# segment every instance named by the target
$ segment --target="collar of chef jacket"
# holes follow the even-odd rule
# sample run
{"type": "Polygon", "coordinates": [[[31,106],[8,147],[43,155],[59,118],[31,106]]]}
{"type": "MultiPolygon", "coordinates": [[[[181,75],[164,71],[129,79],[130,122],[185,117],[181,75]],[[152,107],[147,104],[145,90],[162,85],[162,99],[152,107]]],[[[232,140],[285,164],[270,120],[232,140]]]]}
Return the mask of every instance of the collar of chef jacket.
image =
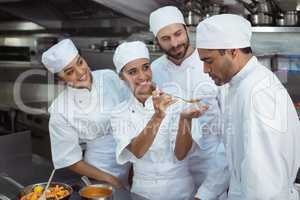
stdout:
{"type": "Polygon", "coordinates": [[[101,96],[103,89],[102,91],[98,91],[96,90],[101,90],[102,86],[101,83],[99,88],[95,85],[99,83],[95,76],[91,73],[92,78],[91,89],[89,90],[85,88],[79,88],[81,89],[69,87],[68,89],[71,95],[72,99],[69,99],[73,101],[73,106],[75,106],[77,111],[77,109],[84,113],[89,113],[93,111],[93,110],[97,111],[100,101],[101,103],[99,93],[101,96]]]}
{"type": "Polygon", "coordinates": [[[144,106],[132,93],[130,96],[131,101],[130,99],[129,103],[133,105],[133,108],[140,110],[143,110],[154,111],[154,109],[152,103],[152,96],[151,96],[145,101],[144,106]]]}
{"type": "Polygon", "coordinates": [[[188,57],[179,65],[174,64],[171,60],[168,59],[166,55],[165,54],[165,58],[167,62],[167,67],[171,68],[173,70],[178,71],[176,72],[184,71],[189,67],[193,66],[194,62],[195,59],[199,59],[200,61],[200,58],[199,58],[197,50],[193,50],[195,51],[188,57]]]}
{"type": "Polygon", "coordinates": [[[254,56],[252,56],[245,66],[235,75],[232,78],[229,83],[230,87],[239,85],[240,82],[245,79],[248,75],[249,74],[253,71],[258,64],[257,58],[254,56]]]}
{"type": "Polygon", "coordinates": [[[50,114],[56,113],[60,113],[65,115],[69,118],[75,117],[73,112],[76,110],[84,110],[86,113],[87,111],[88,110],[83,108],[88,105],[85,104],[90,100],[94,100],[92,101],[95,102],[87,107],[94,107],[95,110],[95,103],[97,99],[98,98],[94,96],[97,94],[97,89],[95,86],[95,78],[93,77],[93,73],[91,73],[93,78],[93,81],[91,85],[91,92],[87,89],[81,88],[75,88],[68,86],[54,99],[51,105],[48,110],[50,114]],[[96,98],[92,98],[93,96],[96,98]]]}

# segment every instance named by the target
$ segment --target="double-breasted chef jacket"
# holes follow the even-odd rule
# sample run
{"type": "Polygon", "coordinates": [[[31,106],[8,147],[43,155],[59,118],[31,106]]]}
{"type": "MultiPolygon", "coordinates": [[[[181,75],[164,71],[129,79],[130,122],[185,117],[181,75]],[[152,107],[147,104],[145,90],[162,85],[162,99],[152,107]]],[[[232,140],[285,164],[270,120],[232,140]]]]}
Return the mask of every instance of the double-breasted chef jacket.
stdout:
{"type": "Polygon", "coordinates": [[[52,157],[55,168],[62,168],[67,167],[83,159],[88,163],[123,180],[125,184],[127,180],[127,174],[129,165],[125,163],[122,165],[117,164],[115,156],[116,145],[112,135],[112,131],[110,121],[111,110],[118,104],[127,98],[127,88],[119,79],[116,73],[110,70],[98,70],[92,72],[92,83],[91,90],[85,89],[78,89],[69,87],[65,88],[53,102],[49,110],[50,116],[49,127],[51,143],[52,157]],[[84,155],[80,143],[86,143],[86,149],[84,155]]]}

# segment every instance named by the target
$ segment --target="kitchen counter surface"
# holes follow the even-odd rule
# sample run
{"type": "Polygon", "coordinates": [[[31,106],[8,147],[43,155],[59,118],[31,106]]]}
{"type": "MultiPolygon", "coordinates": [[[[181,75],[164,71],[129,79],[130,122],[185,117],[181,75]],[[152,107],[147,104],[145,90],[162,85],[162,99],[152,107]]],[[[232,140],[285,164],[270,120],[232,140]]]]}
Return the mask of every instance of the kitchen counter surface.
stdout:
{"type": "MultiPolygon", "coordinates": [[[[65,183],[69,185],[73,188],[74,191],[69,200],[80,200],[81,198],[78,192],[84,185],[80,180],[79,176],[65,169],[62,169],[57,171],[55,176],[53,180],[53,182],[61,182],[65,183]]],[[[6,179],[0,176],[0,194],[13,200],[17,200],[20,189],[19,187],[6,179]]],[[[147,199],[139,195],[129,192],[131,191],[123,190],[114,190],[113,196],[113,200],[147,200],[147,199]]],[[[48,178],[45,172],[45,176],[41,178],[42,177],[33,177],[30,181],[26,180],[27,184],[24,184],[24,181],[21,181],[13,179],[22,185],[26,186],[28,183],[28,185],[33,184],[44,182],[46,182],[48,178]]]]}

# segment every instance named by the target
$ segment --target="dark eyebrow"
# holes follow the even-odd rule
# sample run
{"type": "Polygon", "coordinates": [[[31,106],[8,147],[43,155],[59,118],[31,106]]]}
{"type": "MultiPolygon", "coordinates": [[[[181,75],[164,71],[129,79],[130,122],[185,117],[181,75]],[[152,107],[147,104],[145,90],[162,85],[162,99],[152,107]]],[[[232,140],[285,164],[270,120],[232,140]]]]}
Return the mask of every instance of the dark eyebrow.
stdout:
{"type": "Polygon", "coordinates": [[[68,68],[63,70],[64,72],[65,73],[71,70],[72,70],[73,66],[72,66],[68,68]]]}
{"type": "Polygon", "coordinates": [[[178,30],[173,34],[175,34],[179,33],[183,31],[184,30],[180,29],[178,30]]]}
{"type": "Polygon", "coordinates": [[[144,66],[149,66],[151,64],[147,62],[142,65],[144,66]]]}
{"type": "Polygon", "coordinates": [[[126,71],[128,72],[134,70],[136,70],[136,67],[133,66],[127,70],[126,71]]]}
{"type": "Polygon", "coordinates": [[[206,57],[205,58],[201,58],[202,61],[204,62],[208,60],[210,60],[210,58],[206,57]]]}

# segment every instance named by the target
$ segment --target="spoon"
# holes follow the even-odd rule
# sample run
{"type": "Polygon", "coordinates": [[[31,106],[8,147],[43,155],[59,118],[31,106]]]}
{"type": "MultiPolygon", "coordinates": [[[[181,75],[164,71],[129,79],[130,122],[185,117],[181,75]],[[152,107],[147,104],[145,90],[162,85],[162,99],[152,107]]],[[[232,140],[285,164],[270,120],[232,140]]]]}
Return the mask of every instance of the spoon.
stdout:
{"type": "Polygon", "coordinates": [[[42,194],[39,199],[40,200],[46,200],[46,191],[47,191],[49,187],[53,177],[56,169],[53,169],[49,179],[45,188],[42,194]]]}
{"type": "Polygon", "coordinates": [[[0,194],[0,199],[3,200],[9,200],[11,199],[6,196],[2,194],[0,194]]]}
{"type": "Polygon", "coordinates": [[[172,98],[181,100],[187,103],[197,103],[201,101],[202,99],[215,98],[216,98],[216,97],[212,95],[208,95],[200,97],[201,98],[188,99],[182,98],[182,97],[167,93],[163,93],[165,94],[172,97],[172,98]]]}
{"type": "MultiPolygon", "coordinates": [[[[213,98],[217,98],[213,95],[203,95],[202,97],[198,98],[190,99],[186,99],[179,96],[174,95],[169,93],[164,92],[164,94],[165,94],[172,97],[173,98],[181,100],[187,103],[197,103],[201,101],[202,99],[213,98]]],[[[153,90],[159,90],[155,83],[153,81],[151,84],[153,88],[153,90]]],[[[149,94],[152,95],[152,94],[153,93],[149,94]]]]}
{"type": "Polygon", "coordinates": [[[87,186],[92,184],[91,183],[91,182],[87,176],[82,176],[81,179],[87,186]]]}
{"type": "Polygon", "coordinates": [[[168,96],[172,96],[170,97],[181,100],[187,103],[197,103],[201,101],[201,99],[188,99],[190,100],[186,99],[185,99],[181,97],[166,93],[164,94],[167,94],[168,96]]]}

